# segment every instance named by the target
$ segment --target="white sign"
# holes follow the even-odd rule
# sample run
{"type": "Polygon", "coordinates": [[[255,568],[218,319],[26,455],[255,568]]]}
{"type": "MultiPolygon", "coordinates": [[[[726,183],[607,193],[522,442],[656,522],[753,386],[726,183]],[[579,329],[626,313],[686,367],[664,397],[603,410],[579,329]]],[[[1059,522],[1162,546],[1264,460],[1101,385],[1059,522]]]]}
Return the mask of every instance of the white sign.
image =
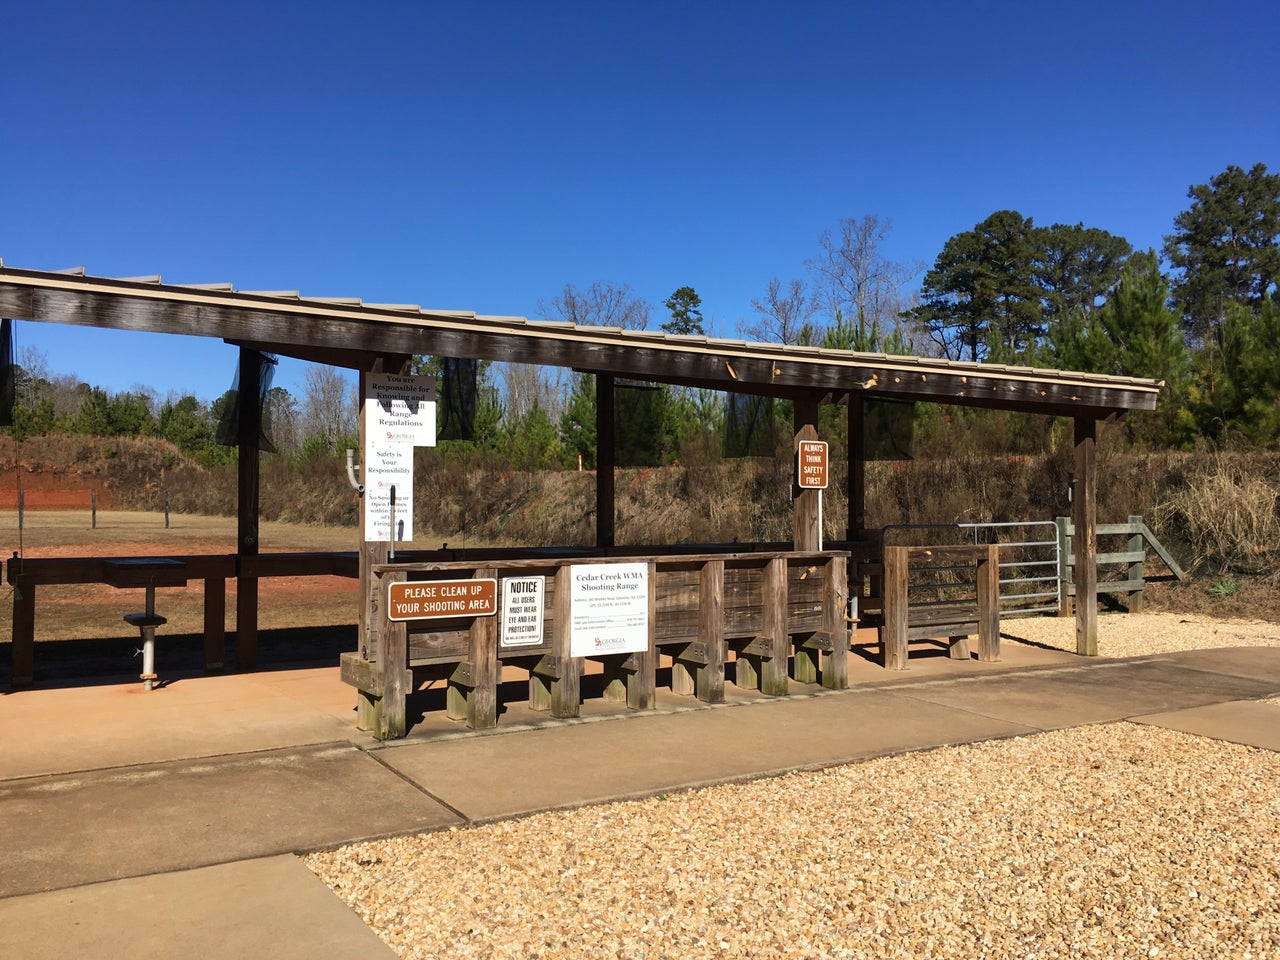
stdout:
{"type": "Polygon", "coordinates": [[[536,645],[543,643],[543,628],[545,576],[503,578],[502,583],[502,599],[500,625],[500,644],[506,647],[536,645]]]}
{"type": "Polygon", "coordinates": [[[370,373],[366,375],[365,428],[367,437],[375,437],[380,443],[395,443],[413,446],[436,446],[436,385],[433,377],[370,373]]]}
{"type": "Polygon", "coordinates": [[[408,541],[413,540],[413,447],[394,443],[376,442],[367,430],[364,459],[365,489],[364,493],[365,527],[365,540],[369,542],[408,541]],[[394,518],[392,517],[391,496],[393,487],[395,493],[394,518]]]}
{"type": "Polygon", "coordinates": [[[570,567],[570,600],[571,614],[570,653],[575,657],[617,653],[644,652],[649,645],[648,588],[648,565],[644,563],[575,565],[570,567]]]}

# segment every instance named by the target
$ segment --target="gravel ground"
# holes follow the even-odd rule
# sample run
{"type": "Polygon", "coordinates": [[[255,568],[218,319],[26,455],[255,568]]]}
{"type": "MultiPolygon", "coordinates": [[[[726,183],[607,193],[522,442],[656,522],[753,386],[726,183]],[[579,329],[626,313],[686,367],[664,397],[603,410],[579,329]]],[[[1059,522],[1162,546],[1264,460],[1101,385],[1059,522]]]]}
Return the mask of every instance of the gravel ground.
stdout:
{"type": "MultiPolygon", "coordinates": [[[[636,802],[613,803],[472,828],[355,845],[306,857],[307,864],[404,958],[727,958],[827,957],[1064,958],[1069,957],[1280,958],[1280,754],[1123,722],[936,750],[636,802]]],[[[1161,614],[1101,618],[1098,641],[1103,656],[1131,656],[1214,646],[1280,645],[1280,625],[1161,614]]],[[[1007,621],[1005,635],[1073,651],[1074,620],[1007,621]]]]}
{"type": "Polygon", "coordinates": [[[308,857],[306,862],[389,944],[407,958],[964,957],[1280,957],[1280,754],[1137,725],[1113,724],[951,748],[637,802],[614,803],[467,829],[357,845],[308,857]]]}
{"type": "MultiPolygon", "coordinates": [[[[1217,619],[1191,614],[1158,613],[1104,615],[1099,617],[1098,636],[1099,655],[1103,657],[1126,657],[1159,654],[1192,649],[1205,649],[1240,646],[1280,646],[1280,624],[1255,620],[1217,619]]],[[[1076,650],[1074,618],[1036,617],[1001,621],[1002,638],[1024,641],[1072,652],[1076,650]]]]}

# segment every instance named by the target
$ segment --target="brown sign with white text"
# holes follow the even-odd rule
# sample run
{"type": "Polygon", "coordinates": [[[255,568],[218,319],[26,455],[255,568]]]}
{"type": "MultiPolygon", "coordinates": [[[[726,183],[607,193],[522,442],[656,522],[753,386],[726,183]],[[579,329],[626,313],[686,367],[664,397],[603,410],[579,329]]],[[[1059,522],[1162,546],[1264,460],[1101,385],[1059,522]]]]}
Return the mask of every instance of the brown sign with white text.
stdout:
{"type": "Polygon", "coordinates": [[[807,489],[811,488],[824,489],[828,486],[828,444],[824,441],[814,441],[804,440],[799,442],[797,481],[799,487],[807,489]]]}
{"type": "Polygon", "coordinates": [[[457,617],[492,616],[497,612],[497,580],[490,578],[476,579],[400,582],[390,583],[388,593],[388,619],[396,621],[457,617]]]}

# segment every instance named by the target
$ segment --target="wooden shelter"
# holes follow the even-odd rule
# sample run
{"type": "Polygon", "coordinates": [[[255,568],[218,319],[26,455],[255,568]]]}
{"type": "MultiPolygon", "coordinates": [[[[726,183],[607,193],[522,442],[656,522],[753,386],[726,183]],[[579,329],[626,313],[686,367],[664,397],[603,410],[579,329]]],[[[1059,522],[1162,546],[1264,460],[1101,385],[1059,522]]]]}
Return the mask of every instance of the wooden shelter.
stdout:
{"type": "MultiPolygon", "coordinates": [[[[114,279],[87,276],[83,269],[54,272],[17,269],[0,264],[0,316],[29,321],[217,338],[239,348],[242,407],[238,541],[236,560],[238,649],[241,669],[255,664],[257,609],[258,420],[256,386],[262,353],[281,355],[370,373],[403,371],[414,354],[568,367],[596,375],[599,454],[597,477],[596,547],[614,546],[613,386],[622,378],[788,399],[793,402],[795,442],[817,439],[818,410],[822,404],[845,404],[849,421],[849,541],[859,540],[864,496],[862,404],[868,398],[978,406],[1068,417],[1073,420],[1076,458],[1074,500],[1077,641],[1081,654],[1096,654],[1096,474],[1095,451],[1096,423],[1136,410],[1154,410],[1161,383],[1149,380],[902,356],[883,355],[557,323],[348,299],[303,297],[294,291],[240,291],[227,284],[166,284],[157,276],[114,279]]],[[[796,490],[793,552],[814,553],[821,551],[817,490],[796,490]]],[[[371,628],[369,587],[379,567],[386,573],[387,545],[362,542],[359,562],[362,591],[361,637],[371,628]]]]}

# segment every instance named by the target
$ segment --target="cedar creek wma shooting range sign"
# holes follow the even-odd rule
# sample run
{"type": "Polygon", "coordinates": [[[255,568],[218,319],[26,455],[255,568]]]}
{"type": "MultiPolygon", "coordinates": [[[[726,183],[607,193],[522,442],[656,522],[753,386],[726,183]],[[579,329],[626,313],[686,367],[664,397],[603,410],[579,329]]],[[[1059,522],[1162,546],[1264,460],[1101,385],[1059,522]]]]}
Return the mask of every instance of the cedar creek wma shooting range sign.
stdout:
{"type": "Polygon", "coordinates": [[[828,485],[828,444],[824,441],[810,441],[806,440],[799,443],[798,454],[798,471],[797,482],[799,487],[808,489],[812,488],[825,489],[828,485]]]}
{"type": "Polygon", "coordinates": [[[413,495],[413,450],[415,446],[435,446],[436,386],[432,377],[371,373],[366,376],[363,461],[365,478],[365,541],[412,541],[413,495]],[[394,506],[391,497],[393,487],[395,492],[394,506]]]}

